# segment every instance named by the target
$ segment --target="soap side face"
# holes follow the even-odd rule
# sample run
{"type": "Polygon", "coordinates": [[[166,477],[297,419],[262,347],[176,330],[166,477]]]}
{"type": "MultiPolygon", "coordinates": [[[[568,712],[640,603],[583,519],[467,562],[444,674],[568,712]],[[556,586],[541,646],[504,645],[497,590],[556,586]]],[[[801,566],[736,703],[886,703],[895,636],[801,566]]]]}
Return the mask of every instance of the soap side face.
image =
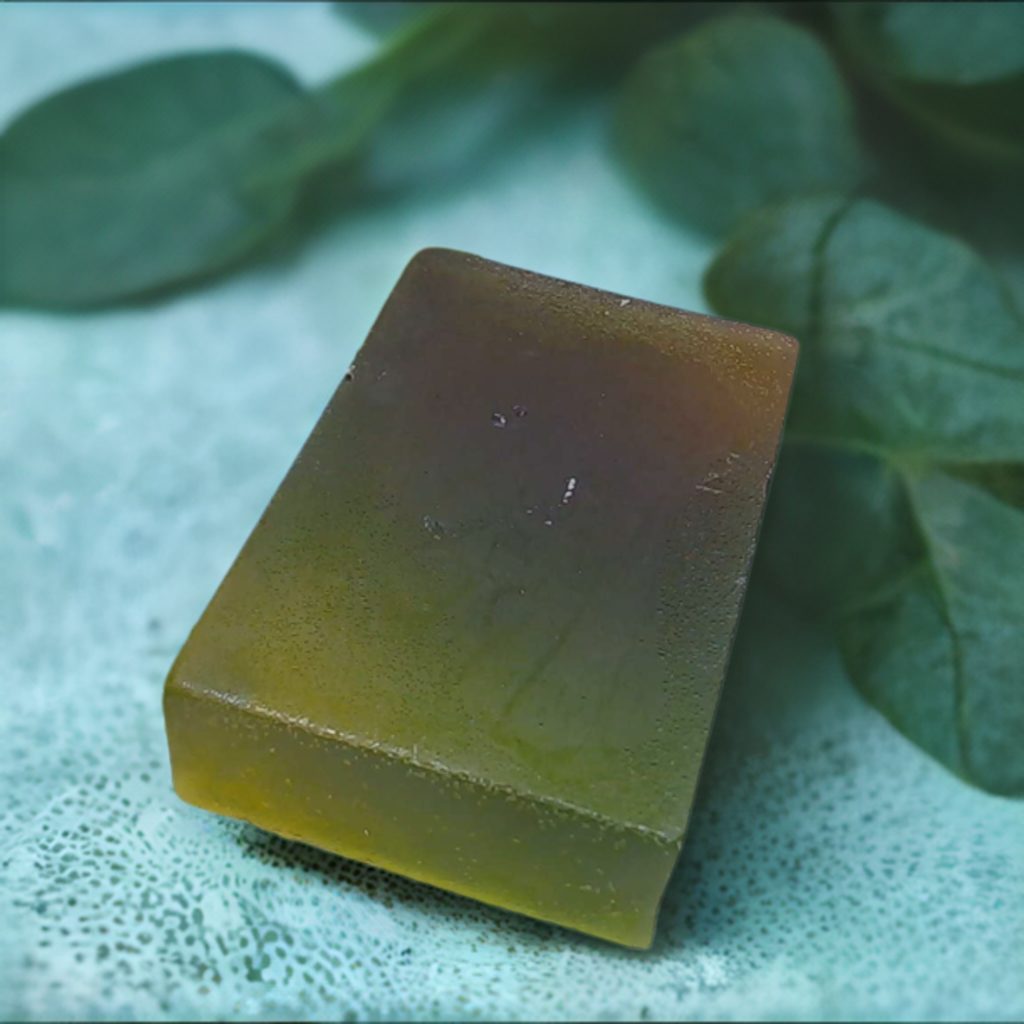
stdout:
{"type": "Polygon", "coordinates": [[[654,833],[628,828],[447,772],[429,770],[404,759],[357,747],[264,709],[223,701],[207,692],[178,687],[169,693],[165,708],[170,744],[176,751],[174,779],[177,792],[185,800],[211,811],[250,821],[266,830],[495,905],[635,948],[648,948],[653,940],[660,901],[681,846],[654,833]]]}
{"type": "Polygon", "coordinates": [[[428,250],[411,261],[355,362],[178,658],[166,692],[207,691],[237,705],[269,708],[349,745],[569,810],[609,826],[654,834],[677,850],[688,816],[745,585],[795,368],[796,344],[785,336],[575,286],[446,250],[428,250]]]}

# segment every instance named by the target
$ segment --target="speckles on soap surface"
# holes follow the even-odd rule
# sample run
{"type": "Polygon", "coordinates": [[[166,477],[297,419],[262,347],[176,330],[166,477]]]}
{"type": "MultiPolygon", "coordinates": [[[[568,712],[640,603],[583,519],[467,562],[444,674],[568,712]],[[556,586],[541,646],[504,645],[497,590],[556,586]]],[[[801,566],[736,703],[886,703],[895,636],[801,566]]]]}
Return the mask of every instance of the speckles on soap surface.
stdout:
{"type": "MultiPolygon", "coordinates": [[[[648,213],[603,154],[597,114],[554,126],[446,191],[440,184],[359,212],[286,261],[154,307],[77,317],[0,312],[0,917],[0,1018],[7,1019],[749,1019],[1020,1019],[1024,1014],[1024,813],[1020,804],[986,796],[956,781],[908,744],[853,694],[827,650],[794,642],[793,656],[822,658],[821,670],[793,689],[785,660],[726,689],[689,835],[651,953],[629,952],[387,875],[189,808],[171,793],[159,695],[166,669],[342,376],[407,259],[425,245],[445,245],[643,298],[700,310],[699,273],[711,251],[648,213]]],[[[58,20],[41,8],[0,5],[0,116],[86,70],[183,45],[264,44],[264,53],[326,53],[334,16],[322,7],[313,32],[292,8],[156,4],[121,14],[101,5],[70,6],[58,20]],[[169,35],[165,16],[185,27],[169,35]]]]}
{"type": "MultiPolygon", "coordinates": [[[[672,745],[710,722],[737,609],[735,580],[745,575],[768,465],[776,447],[784,409],[777,403],[736,414],[736,380],[713,372],[714,352],[691,361],[686,350],[689,328],[707,318],[638,301],[632,314],[635,336],[624,340],[603,323],[602,312],[613,297],[449,250],[431,249],[412,259],[357,359],[355,382],[340,389],[198,624],[168,681],[169,692],[188,682],[234,693],[355,737],[372,736],[399,750],[419,746],[450,769],[678,838],[688,812],[703,742],[683,751],[672,745]],[[727,491],[723,466],[736,445],[753,455],[728,473],[733,502],[707,499],[691,485],[713,473],[727,491]],[[670,667],[685,700],[667,698],[660,685],[667,672],[653,651],[658,635],[677,653],[670,667]],[[566,329],[566,310],[542,301],[552,294],[572,297],[573,329],[566,329]],[[435,523],[446,524],[444,545],[425,539],[435,523]],[[525,400],[533,411],[528,418],[504,415],[525,400]],[[655,736],[650,722],[657,713],[672,727],[655,736]],[[541,513],[531,520],[517,511],[528,502],[541,513]],[[526,589],[529,600],[506,600],[526,589]]],[[[278,826],[198,784],[181,794],[200,806],[278,826]]],[[[188,729],[174,729],[171,747],[177,780],[183,758],[202,756],[188,729]]],[[[353,852],[343,841],[296,828],[294,833],[341,853],[353,852]]],[[[785,377],[792,366],[778,358],[773,372],[785,377]]],[[[401,860],[382,859],[379,864],[401,870],[401,860]]],[[[424,873],[427,881],[456,876],[424,873]]]]}

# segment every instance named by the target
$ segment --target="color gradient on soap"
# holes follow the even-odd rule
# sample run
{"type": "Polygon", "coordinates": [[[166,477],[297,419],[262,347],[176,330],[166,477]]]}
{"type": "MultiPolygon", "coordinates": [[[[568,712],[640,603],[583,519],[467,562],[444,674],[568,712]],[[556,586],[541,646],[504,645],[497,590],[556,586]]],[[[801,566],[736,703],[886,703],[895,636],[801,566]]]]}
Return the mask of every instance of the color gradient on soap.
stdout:
{"type": "Polygon", "coordinates": [[[191,803],[410,877],[630,946],[650,945],[661,897],[680,849],[742,599],[795,369],[797,344],[785,335],[601,292],[449,250],[424,250],[409,263],[347,375],[180,653],[166,683],[164,703],[176,791],[191,803]]]}

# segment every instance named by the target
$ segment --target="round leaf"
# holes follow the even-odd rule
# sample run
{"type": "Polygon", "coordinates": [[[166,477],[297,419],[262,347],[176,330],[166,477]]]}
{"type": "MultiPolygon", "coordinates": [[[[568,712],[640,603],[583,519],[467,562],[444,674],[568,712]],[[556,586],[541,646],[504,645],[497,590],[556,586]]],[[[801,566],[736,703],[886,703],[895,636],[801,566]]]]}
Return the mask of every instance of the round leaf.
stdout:
{"type": "Polygon", "coordinates": [[[792,408],[757,559],[790,594],[833,616],[848,670],[860,691],[908,737],[954,772],[992,792],[1024,796],[1024,759],[1019,737],[1024,726],[1024,635],[1019,622],[1024,599],[1024,526],[1020,468],[1024,458],[1024,326],[1001,284],[969,247],[872,202],[820,198],[793,201],[752,216],[714,263],[705,283],[716,312],[793,332],[804,342],[792,408]]]}
{"type": "Polygon", "coordinates": [[[0,235],[4,240],[0,279],[0,299],[7,302],[68,306],[90,304],[123,297],[216,270],[245,253],[287,217],[296,195],[295,180],[281,179],[256,189],[246,184],[263,163],[278,158],[291,140],[286,132],[274,131],[284,112],[303,103],[303,90],[287,72],[270,61],[240,52],[211,52],[161,59],[54,94],[19,116],[0,137],[0,235]]]}
{"type": "Polygon", "coordinates": [[[750,219],[720,254],[706,276],[706,290],[715,309],[726,316],[789,331],[803,342],[789,430],[830,438],[832,443],[905,459],[974,463],[1024,460],[1024,326],[1005,287],[973,250],[953,237],[939,233],[874,202],[802,199],[768,210],[750,219]]]}
{"type": "Polygon", "coordinates": [[[745,214],[765,204],[810,191],[852,189],[861,179],[866,165],[854,130],[852,105],[830,56],[809,32],[777,19],[763,16],[735,16],[710,23],[647,56],[632,73],[619,100],[615,120],[616,145],[636,178],[662,203],[696,227],[712,234],[728,230],[745,214]]]}
{"type": "Polygon", "coordinates": [[[848,617],[841,626],[840,641],[855,681],[868,698],[908,736],[957,773],[992,792],[1024,796],[1024,759],[1020,737],[1024,732],[1024,634],[1020,627],[1020,610],[1024,603],[1024,513],[967,482],[933,472],[910,477],[907,487],[928,552],[921,572],[895,578],[876,600],[848,617]]]}
{"type": "Polygon", "coordinates": [[[1017,3],[973,3],[929,4],[881,3],[834,5],[833,9],[841,41],[868,78],[933,138],[958,153],[992,169],[1024,170],[1024,5],[1017,3]]]}

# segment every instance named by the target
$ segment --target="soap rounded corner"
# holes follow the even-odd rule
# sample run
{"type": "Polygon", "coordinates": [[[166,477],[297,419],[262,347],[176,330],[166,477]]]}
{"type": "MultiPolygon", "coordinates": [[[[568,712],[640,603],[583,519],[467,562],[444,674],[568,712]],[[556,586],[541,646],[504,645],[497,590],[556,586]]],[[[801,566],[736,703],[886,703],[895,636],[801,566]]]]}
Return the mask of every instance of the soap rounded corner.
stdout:
{"type": "Polygon", "coordinates": [[[790,348],[798,355],[801,350],[801,343],[797,337],[786,332],[779,331],[775,331],[781,341],[785,346],[790,348]]]}
{"type": "Polygon", "coordinates": [[[795,363],[799,357],[801,349],[801,344],[798,338],[791,334],[774,328],[759,324],[755,324],[739,321],[727,321],[753,331],[761,338],[762,342],[766,342],[775,348],[780,353],[790,357],[795,363]]]}
{"type": "Polygon", "coordinates": [[[427,246],[418,250],[407,262],[402,276],[422,268],[429,268],[435,265],[449,263],[455,260],[464,260],[468,258],[472,258],[470,253],[442,246],[427,246]]]}
{"type": "Polygon", "coordinates": [[[187,646],[186,642],[177,653],[164,679],[161,700],[163,711],[166,719],[169,700],[182,689],[182,664],[187,646]]]}
{"type": "Polygon", "coordinates": [[[774,333],[778,339],[780,348],[785,355],[790,359],[794,372],[801,356],[802,346],[800,340],[793,335],[785,332],[775,331],[774,333]]]}

